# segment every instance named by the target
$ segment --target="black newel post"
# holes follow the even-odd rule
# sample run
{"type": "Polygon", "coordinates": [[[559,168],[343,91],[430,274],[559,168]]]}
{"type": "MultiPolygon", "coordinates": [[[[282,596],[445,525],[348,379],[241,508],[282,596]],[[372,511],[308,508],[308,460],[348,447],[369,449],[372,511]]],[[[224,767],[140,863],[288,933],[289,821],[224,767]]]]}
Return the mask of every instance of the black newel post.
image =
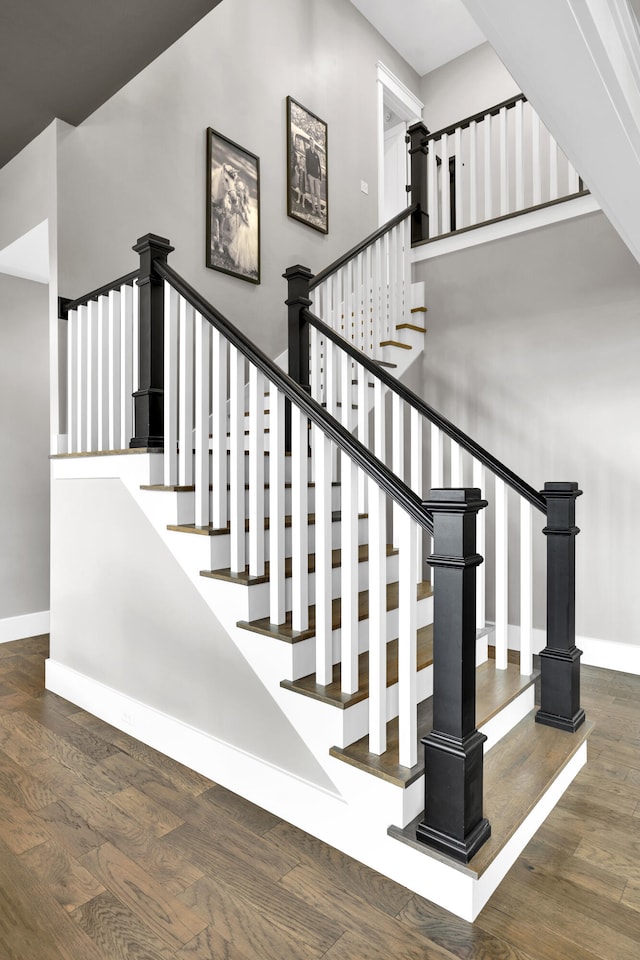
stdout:
{"type": "Polygon", "coordinates": [[[407,133],[409,148],[411,175],[411,203],[419,203],[419,209],[412,214],[411,225],[411,241],[413,245],[429,238],[429,218],[427,212],[427,158],[428,150],[427,139],[429,132],[426,126],[422,121],[418,122],[409,127],[407,133]]]}
{"type": "Polygon", "coordinates": [[[434,532],[434,552],[427,562],[438,569],[437,588],[434,594],[434,659],[433,730],[421,740],[425,749],[425,817],[417,828],[417,839],[463,863],[468,862],[489,837],[491,830],[488,820],[483,817],[483,746],[486,736],[477,731],[475,714],[476,630],[476,568],[483,560],[476,552],[476,521],[478,511],[488,505],[477,488],[463,489],[433,489],[425,506],[433,514],[434,532]]]}
{"type": "MultiPolygon", "coordinates": [[[[288,288],[287,298],[285,302],[288,308],[288,364],[289,376],[310,393],[309,358],[310,341],[309,334],[309,323],[304,317],[302,311],[310,306],[310,285],[313,275],[308,267],[298,264],[288,268],[282,276],[287,280],[288,288]]],[[[285,447],[287,452],[291,452],[291,419],[290,402],[287,401],[285,411],[285,447]]]]}
{"type": "Polygon", "coordinates": [[[575,501],[582,493],[575,482],[548,482],[541,493],[547,504],[547,525],[543,531],[547,538],[547,646],[540,652],[541,668],[541,707],[536,716],[537,722],[573,732],[585,721],[585,713],[580,704],[580,663],[581,651],[575,646],[575,537],[580,531],[575,525],[575,501]]]}
{"type": "Polygon", "coordinates": [[[130,447],[164,447],[164,291],[162,278],[156,273],[154,264],[158,261],[166,262],[168,254],[174,250],[167,240],[151,233],[139,239],[133,250],[140,255],[140,274],[137,282],[139,287],[139,389],[134,392],[134,436],[130,442],[130,447]]]}

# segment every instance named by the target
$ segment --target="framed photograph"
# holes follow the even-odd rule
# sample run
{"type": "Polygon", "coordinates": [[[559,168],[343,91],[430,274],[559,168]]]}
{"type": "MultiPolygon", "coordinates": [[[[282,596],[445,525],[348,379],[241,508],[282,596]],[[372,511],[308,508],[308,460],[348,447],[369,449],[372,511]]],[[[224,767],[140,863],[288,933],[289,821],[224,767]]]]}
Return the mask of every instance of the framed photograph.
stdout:
{"type": "Polygon", "coordinates": [[[207,194],[206,266],[253,283],[260,283],[260,209],[259,158],[213,129],[207,128],[207,194]]]}
{"type": "Polygon", "coordinates": [[[328,234],[328,181],[327,124],[288,95],[287,100],[287,211],[288,215],[323,233],[328,234]]]}

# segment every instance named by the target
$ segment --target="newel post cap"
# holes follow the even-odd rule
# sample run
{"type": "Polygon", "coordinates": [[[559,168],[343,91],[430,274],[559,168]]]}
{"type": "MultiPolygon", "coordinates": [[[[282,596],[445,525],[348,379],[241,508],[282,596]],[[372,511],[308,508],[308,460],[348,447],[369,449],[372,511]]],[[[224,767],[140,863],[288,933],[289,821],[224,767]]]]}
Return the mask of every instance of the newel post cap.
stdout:
{"type": "Polygon", "coordinates": [[[289,280],[300,278],[310,280],[313,278],[313,274],[308,266],[297,264],[291,266],[286,269],[284,274],[282,275],[284,279],[289,280]]]}
{"type": "Polygon", "coordinates": [[[576,498],[584,492],[580,490],[577,482],[556,482],[545,482],[543,490],[539,492],[545,499],[554,498],[576,498]]]}
{"type": "Polygon", "coordinates": [[[442,512],[443,513],[476,512],[487,506],[488,502],[482,498],[480,488],[436,488],[429,491],[429,499],[424,502],[425,508],[432,513],[442,512]]]}

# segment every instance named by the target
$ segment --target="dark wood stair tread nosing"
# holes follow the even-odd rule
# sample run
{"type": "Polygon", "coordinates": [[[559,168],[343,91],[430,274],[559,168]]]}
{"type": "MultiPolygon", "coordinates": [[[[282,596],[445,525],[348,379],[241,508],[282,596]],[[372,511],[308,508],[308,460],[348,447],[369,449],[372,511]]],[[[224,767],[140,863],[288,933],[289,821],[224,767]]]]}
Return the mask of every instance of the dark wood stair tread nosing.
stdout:
{"type": "MultiPolygon", "coordinates": [[[[332,747],[329,754],[362,770],[396,785],[406,788],[424,774],[424,757],[419,741],[433,728],[432,697],[418,705],[418,762],[411,769],[398,764],[398,717],[387,722],[387,751],[379,756],[369,752],[368,735],[344,748],[332,747]]],[[[538,672],[523,677],[516,665],[511,665],[505,670],[496,670],[494,661],[488,660],[476,669],[476,718],[478,726],[484,725],[496,714],[535,682],[538,672]]]]}
{"type": "Polygon", "coordinates": [[[417,332],[426,334],[427,330],[425,328],[409,322],[405,322],[396,325],[396,330],[401,330],[406,329],[411,330],[417,332]]]}
{"type": "MultiPolygon", "coordinates": [[[[206,571],[200,571],[201,576],[225,581],[247,586],[251,586],[269,582],[270,578],[270,564],[268,559],[265,563],[265,573],[261,576],[250,576],[248,564],[243,573],[232,573],[230,568],[206,571]]],[[[359,563],[368,561],[368,544],[359,545],[358,558],[359,563]]],[[[338,568],[341,564],[341,549],[332,549],[332,568],[338,568]]],[[[292,558],[288,556],[285,560],[285,578],[292,578],[292,558]]],[[[316,555],[313,553],[308,555],[308,573],[315,573],[315,565],[316,555]]],[[[387,545],[386,557],[397,555],[398,550],[391,545],[387,545]]]]}
{"type": "Polygon", "coordinates": [[[433,850],[415,839],[416,827],[422,819],[422,813],[404,828],[390,826],[387,831],[389,835],[477,880],[485,873],[543,796],[583,745],[593,730],[594,724],[587,720],[573,734],[534,722],[533,711],[516,725],[485,758],[483,771],[484,791],[483,811],[491,826],[491,835],[469,864],[461,864],[433,850]]]}
{"type": "Polygon", "coordinates": [[[398,341],[392,340],[387,340],[379,342],[381,347],[391,346],[407,350],[411,350],[412,346],[409,344],[402,343],[398,341]]]}
{"type": "MultiPolygon", "coordinates": [[[[301,632],[292,629],[292,614],[288,611],[285,623],[280,625],[275,625],[271,623],[268,616],[252,621],[238,621],[237,626],[241,628],[290,643],[295,643],[315,636],[315,605],[310,605],[308,609],[309,628],[301,632]]],[[[387,583],[387,613],[398,608],[398,582],[387,583]]],[[[368,590],[358,592],[358,620],[362,621],[368,618],[368,590]]],[[[332,630],[339,629],[341,613],[341,597],[332,600],[332,630]]],[[[423,581],[416,585],[416,594],[418,600],[426,599],[432,595],[431,583],[427,581],[423,581]]]]}
{"type": "MultiPolygon", "coordinates": [[[[230,524],[228,520],[226,527],[219,528],[214,527],[211,523],[205,526],[198,526],[194,523],[184,524],[170,524],[166,526],[169,531],[200,535],[209,536],[220,536],[230,534],[230,524]]],[[[332,522],[339,522],[341,519],[341,511],[332,511],[332,522]]],[[[315,525],[315,513],[307,514],[307,521],[309,526],[315,525]]],[[[291,515],[285,515],[285,527],[289,527],[293,524],[291,515]]],[[[264,530],[269,530],[270,526],[270,517],[264,517],[264,530]]],[[[358,513],[359,520],[368,518],[368,513],[358,513]]],[[[249,532],[249,519],[245,518],[245,532],[249,532]]]]}
{"type": "MultiPolygon", "coordinates": [[[[316,683],[315,674],[293,681],[283,680],[280,685],[284,688],[342,709],[346,709],[368,698],[368,651],[359,655],[358,671],[359,679],[357,692],[352,694],[344,693],[341,689],[341,667],[339,663],[334,665],[332,683],[325,686],[316,683]]],[[[421,670],[431,665],[433,661],[433,624],[418,628],[416,660],[417,669],[421,670]]],[[[398,681],[398,641],[396,637],[387,643],[386,652],[387,669],[386,674],[386,682],[387,688],[398,681]]]]}

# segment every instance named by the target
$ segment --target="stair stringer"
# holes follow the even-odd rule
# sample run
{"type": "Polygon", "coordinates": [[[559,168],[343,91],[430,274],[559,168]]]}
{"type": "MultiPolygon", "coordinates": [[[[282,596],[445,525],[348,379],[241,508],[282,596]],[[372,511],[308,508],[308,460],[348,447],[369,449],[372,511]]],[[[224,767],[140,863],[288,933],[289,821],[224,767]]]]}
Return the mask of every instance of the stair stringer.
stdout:
{"type": "MultiPolygon", "coordinates": [[[[54,460],[53,478],[119,479],[183,572],[210,607],[249,666],[325,772],[328,781],[315,783],[194,727],[53,660],[47,662],[46,687],[152,747],[185,764],[423,896],[467,920],[473,920],[526,843],[510,842],[511,857],[501,857],[501,868],[479,878],[424,848],[413,849],[387,834],[389,824],[407,824],[420,806],[423,787],[421,778],[405,791],[382,779],[370,777],[329,755],[329,750],[340,738],[339,712],[327,704],[296,695],[280,686],[280,680],[294,671],[292,646],[302,648],[296,656],[308,659],[313,641],[290,645],[242,630],[235,626],[241,604],[231,599],[228,584],[200,577],[199,571],[208,566],[208,536],[182,536],[166,530],[172,520],[160,495],[140,489],[142,485],[162,482],[162,456],[141,453],[136,456],[95,456],[54,460]]],[[[573,777],[586,757],[586,748],[572,765],[573,777]]]]}

